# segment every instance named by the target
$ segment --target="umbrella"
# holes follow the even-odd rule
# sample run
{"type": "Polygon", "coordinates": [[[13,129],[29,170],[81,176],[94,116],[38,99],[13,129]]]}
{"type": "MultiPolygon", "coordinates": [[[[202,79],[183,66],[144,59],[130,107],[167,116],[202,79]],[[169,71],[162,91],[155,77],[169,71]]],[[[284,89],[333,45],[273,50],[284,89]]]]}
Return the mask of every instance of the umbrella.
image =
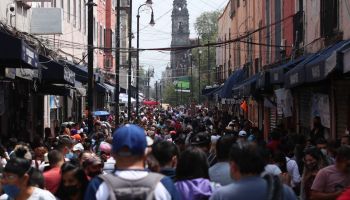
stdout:
{"type": "Polygon", "coordinates": [[[96,116],[106,116],[110,115],[109,112],[105,111],[97,111],[93,112],[93,115],[96,116]]]}
{"type": "Polygon", "coordinates": [[[159,104],[159,102],[155,101],[143,101],[143,104],[146,105],[150,106],[154,106],[159,104]]]}

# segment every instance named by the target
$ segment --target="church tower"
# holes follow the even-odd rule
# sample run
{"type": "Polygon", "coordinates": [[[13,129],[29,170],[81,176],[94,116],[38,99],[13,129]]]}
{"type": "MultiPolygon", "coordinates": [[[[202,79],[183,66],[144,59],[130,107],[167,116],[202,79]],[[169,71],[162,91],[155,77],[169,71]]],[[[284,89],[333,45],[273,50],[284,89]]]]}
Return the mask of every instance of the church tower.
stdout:
{"type": "MultiPolygon", "coordinates": [[[[187,4],[186,0],[173,0],[172,23],[172,38],[171,47],[189,46],[190,42],[189,35],[190,37],[189,24],[189,13],[187,8],[187,4]]],[[[187,75],[189,64],[189,50],[177,50],[171,52],[171,61],[172,77],[178,77],[187,75]]]]}

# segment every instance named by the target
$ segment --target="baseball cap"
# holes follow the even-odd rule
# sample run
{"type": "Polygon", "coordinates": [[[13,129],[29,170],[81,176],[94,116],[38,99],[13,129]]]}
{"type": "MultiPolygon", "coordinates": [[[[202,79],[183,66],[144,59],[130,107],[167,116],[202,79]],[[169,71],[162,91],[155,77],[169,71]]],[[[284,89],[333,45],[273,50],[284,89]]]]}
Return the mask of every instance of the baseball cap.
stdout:
{"type": "Polygon", "coordinates": [[[246,137],[247,135],[246,131],[242,130],[239,132],[239,136],[242,137],[246,137]]]}
{"type": "Polygon", "coordinates": [[[102,160],[97,156],[93,154],[92,154],[85,160],[84,160],[82,164],[84,168],[91,165],[93,166],[100,165],[102,164],[102,160]]]}
{"type": "Polygon", "coordinates": [[[84,148],[82,144],[80,143],[76,143],[78,144],[74,145],[72,150],[74,151],[78,151],[83,152],[84,150],[84,148]]]}
{"type": "Polygon", "coordinates": [[[122,148],[127,147],[129,151],[129,154],[128,152],[124,152],[118,155],[128,156],[135,155],[143,155],[147,146],[146,136],[144,131],[145,130],[140,127],[136,125],[128,124],[126,124],[126,125],[118,129],[114,132],[113,137],[112,148],[113,152],[118,153],[122,148]]]}
{"type": "Polygon", "coordinates": [[[109,143],[105,142],[101,142],[101,143],[99,147],[101,152],[104,152],[109,154],[111,151],[111,145],[109,143]]]}

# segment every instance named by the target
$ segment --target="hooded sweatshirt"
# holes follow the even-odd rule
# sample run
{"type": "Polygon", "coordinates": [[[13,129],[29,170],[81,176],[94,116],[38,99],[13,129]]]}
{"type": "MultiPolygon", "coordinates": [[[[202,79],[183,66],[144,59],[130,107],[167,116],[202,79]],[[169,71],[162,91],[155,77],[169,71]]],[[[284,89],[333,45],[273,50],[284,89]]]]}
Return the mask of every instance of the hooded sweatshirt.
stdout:
{"type": "Polygon", "coordinates": [[[182,200],[203,200],[207,199],[211,196],[215,189],[215,185],[208,180],[209,179],[200,178],[196,178],[198,179],[185,180],[179,181],[175,183],[175,185],[180,195],[182,200]]]}

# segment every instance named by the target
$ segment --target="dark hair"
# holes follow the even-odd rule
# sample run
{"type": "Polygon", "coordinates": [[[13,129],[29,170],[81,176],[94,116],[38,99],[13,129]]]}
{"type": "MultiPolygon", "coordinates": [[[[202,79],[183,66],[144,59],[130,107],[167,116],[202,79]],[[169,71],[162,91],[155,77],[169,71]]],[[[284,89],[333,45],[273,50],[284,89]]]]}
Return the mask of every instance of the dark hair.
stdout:
{"type": "Polygon", "coordinates": [[[194,147],[190,147],[181,153],[177,166],[176,171],[176,180],[196,179],[197,178],[209,178],[208,170],[209,166],[205,152],[204,153],[201,149],[194,147]]]}
{"type": "Polygon", "coordinates": [[[350,147],[346,146],[340,146],[342,147],[338,148],[336,158],[337,162],[339,160],[350,160],[350,147]]]}
{"type": "Polygon", "coordinates": [[[259,148],[252,145],[247,145],[249,144],[243,145],[236,145],[236,144],[232,146],[230,153],[230,160],[234,162],[238,167],[241,174],[254,174],[258,175],[262,173],[264,170],[265,164],[262,156],[259,152],[259,148]]]}
{"type": "Polygon", "coordinates": [[[206,132],[200,132],[194,135],[190,138],[190,143],[191,145],[201,147],[210,145],[211,140],[210,135],[206,132]]]}
{"type": "Polygon", "coordinates": [[[318,144],[327,144],[327,141],[323,138],[318,138],[315,142],[316,146],[318,144]]]}
{"type": "Polygon", "coordinates": [[[79,191],[80,191],[83,196],[89,183],[89,180],[88,180],[84,170],[78,165],[75,165],[70,162],[66,162],[62,165],[61,170],[61,179],[59,187],[56,193],[56,196],[60,199],[66,199],[68,198],[66,194],[64,194],[64,185],[62,179],[63,179],[63,175],[68,172],[73,171],[74,175],[73,176],[81,183],[81,187],[79,191]]]}
{"type": "Polygon", "coordinates": [[[179,151],[177,147],[174,143],[167,141],[161,141],[155,143],[152,148],[152,152],[154,156],[158,161],[161,167],[172,161],[173,156],[179,156],[179,151]]]}
{"type": "Polygon", "coordinates": [[[61,161],[62,161],[63,157],[62,153],[60,151],[56,150],[53,150],[48,153],[48,158],[50,165],[51,166],[55,165],[61,161]]]}
{"type": "Polygon", "coordinates": [[[57,150],[62,151],[65,147],[69,147],[69,148],[73,146],[73,141],[69,138],[71,137],[67,136],[63,135],[64,136],[60,136],[57,147],[57,150]]]}
{"type": "Polygon", "coordinates": [[[17,175],[21,177],[22,176],[30,170],[31,166],[31,162],[28,160],[23,158],[17,157],[12,157],[7,163],[4,169],[4,172],[12,173],[17,175]]]}
{"type": "Polygon", "coordinates": [[[317,148],[315,147],[311,147],[306,149],[305,148],[304,154],[304,158],[307,155],[309,155],[315,159],[315,160],[320,161],[323,159],[324,159],[323,156],[322,152],[317,148]]]}
{"type": "Polygon", "coordinates": [[[225,161],[229,160],[229,153],[232,146],[235,142],[235,137],[231,135],[226,135],[219,138],[216,144],[216,153],[217,159],[221,161],[225,161]]]}
{"type": "Polygon", "coordinates": [[[279,151],[277,151],[273,154],[273,158],[274,162],[276,162],[283,173],[287,172],[287,165],[286,156],[283,152],[279,151]]]}
{"type": "Polygon", "coordinates": [[[30,176],[29,183],[30,186],[38,187],[42,189],[44,189],[44,177],[41,171],[35,168],[31,168],[30,172],[29,173],[30,176]]]}

